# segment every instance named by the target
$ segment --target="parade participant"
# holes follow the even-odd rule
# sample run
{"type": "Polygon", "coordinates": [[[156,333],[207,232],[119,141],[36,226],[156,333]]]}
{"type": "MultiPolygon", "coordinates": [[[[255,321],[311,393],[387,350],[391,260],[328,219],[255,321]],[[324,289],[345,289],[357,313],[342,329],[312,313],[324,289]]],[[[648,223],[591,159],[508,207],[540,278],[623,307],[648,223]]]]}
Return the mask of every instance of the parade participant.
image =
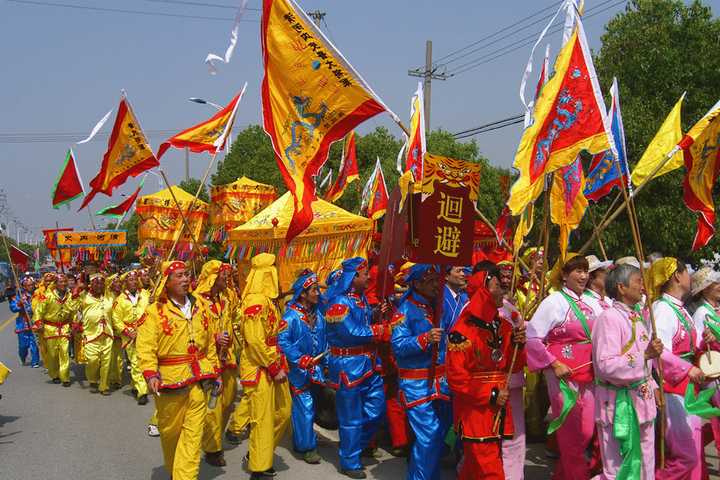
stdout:
{"type": "MultiPolygon", "coordinates": [[[[720,351],[720,274],[708,267],[702,267],[691,276],[691,293],[696,307],[693,316],[693,321],[697,327],[704,325],[700,350],[720,351]]],[[[711,425],[716,447],[720,452],[720,417],[712,417],[711,425]]],[[[720,394],[716,393],[713,399],[716,406],[719,402],[720,394]]]]}
{"type": "Polygon", "coordinates": [[[540,278],[542,274],[544,265],[544,251],[542,247],[531,247],[526,249],[522,256],[523,264],[529,268],[525,275],[524,281],[520,283],[515,293],[517,299],[516,304],[519,310],[523,311],[531,306],[537,296],[540,292],[541,283],[540,278]]]}
{"type": "Polygon", "coordinates": [[[111,323],[111,314],[112,302],[105,294],[105,280],[103,275],[97,273],[90,276],[90,283],[88,292],[82,292],[84,286],[80,285],[73,293],[73,298],[71,302],[71,308],[79,312],[81,321],[81,332],[83,336],[83,343],[86,360],[85,374],[91,389],[91,393],[100,393],[104,395],[109,395],[109,377],[112,347],[114,338],[111,323]]]}
{"type": "Polygon", "coordinates": [[[205,384],[214,382],[213,391],[222,392],[222,379],[218,377],[219,366],[212,327],[198,311],[188,294],[189,278],[183,261],[163,262],[158,290],[158,299],[147,308],[142,322],[138,326],[136,343],[138,364],[150,390],[154,395],[165,467],[174,480],[194,480],[198,477],[201,454],[201,445],[207,409],[205,384]]]}
{"type": "Polygon", "coordinates": [[[609,308],[611,303],[606,295],[605,286],[605,282],[609,269],[613,264],[612,260],[605,261],[601,261],[594,255],[590,255],[585,257],[588,262],[588,272],[589,276],[587,286],[583,294],[583,302],[591,308],[595,317],[596,317],[606,309],[609,308]]]}
{"type": "Polygon", "coordinates": [[[286,310],[282,318],[285,325],[278,335],[278,344],[286,358],[290,368],[288,375],[292,397],[292,413],[291,418],[293,434],[293,446],[295,451],[303,455],[303,460],[310,464],[320,463],[320,457],[317,452],[317,441],[313,426],[316,413],[318,386],[325,383],[323,369],[327,364],[326,354],[327,346],[324,317],[318,308],[320,296],[317,277],[311,270],[303,270],[292,286],[293,296],[286,306],[286,310]]]}
{"type": "Polygon", "coordinates": [[[652,360],[662,355],[663,343],[659,338],[651,339],[649,320],[633,309],[643,296],[643,283],[639,268],[622,264],[609,273],[606,283],[607,292],[613,300],[612,304],[597,317],[592,334],[593,362],[596,376],[595,399],[595,409],[603,468],[602,479],[653,479],[655,472],[655,439],[654,422],[656,415],[655,391],[657,386],[651,375],[652,360]]]}
{"type": "Polygon", "coordinates": [[[74,312],[68,308],[67,302],[71,295],[68,289],[67,277],[63,274],[57,274],[53,285],[48,287],[44,295],[45,298],[34,311],[34,328],[41,331],[47,346],[46,368],[50,377],[55,384],[61,384],[65,387],[70,387],[70,370],[69,345],[71,337],[71,323],[74,318],[74,312]]]}
{"type": "MultiPolygon", "coordinates": [[[[525,341],[525,326],[514,328],[498,316],[498,308],[502,306],[503,291],[500,285],[499,270],[492,264],[476,272],[470,280],[472,287],[471,298],[448,337],[447,378],[453,397],[453,412],[455,429],[462,440],[464,454],[457,477],[462,480],[479,479],[505,479],[501,441],[513,437],[512,407],[508,405],[509,391],[506,382],[514,345],[523,345],[525,341]]],[[[513,372],[522,370],[522,362],[516,362],[513,372]]]]}
{"type": "Polygon", "coordinates": [[[142,318],[149,301],[149,294],[145,291],[140,289],[138,276],[135,271],[130,271],[120,276],[125,288],[121,294],[117,296],[112,308],[112,319],[114,331],[121,336],[122,343],[121,347],[125,351],[130,367],[130,374],[133,391],[136,395],[138,405],[148,404],[147,387],[138,364],[136,349],[137,328],[142,324],[142,318]]]}
{"type": "Polygon", "coordinates": [[[450,266],[446,268],[445,281],[445,285],[443,291],[443,305],[441,325],[445,332],[449,332],[452,328],[468,299],[465,289],[467,285],[467,281],[464,267],[456,266],[450,266]]]}
{"type": "MultiPolygon", "coordinates": [[[[44,274],[40,283],[32,294],[31,307],[33,312],[36,312],[40,304],[46,300],[46,293],[48,288],[55,282],[56,274],[52,272],[48,272],[44,274]]],[[[44,366],[47,368],[48,363],[47,358],[47,342],[44,337],[43,331],[39,329],[33,328],[34,333],[36,334],[38,347],[40,358],[44,366]]]]}
{"type": "Polygon", "coordinates": [[[215,407],[208,410],[203,437],[202,448],[205,453],[206,462],[215,466],[226,466],[222,444],[223,433],[227,425],[237,389],[237,367],[231,335],[232,329],[232,317],[235,312],[232,308],[226,293],[227,287],[227,277],[232,267],[217,260],[211,260],[203,265],[198,281],[198,285],[192,294],[196,301],[195,305],[204,322],[210,322],[210,328],[215,334],[215,341],[216,351],[220,366],[222,383],[224,387],[221,395],[217,399],[215,407]]]}
{"type": "Polygon", "coordinates": [[[368,448],[383,415],[385,402],[382,381],[376,370],[376,342],[388,342],[390,334],[389,325],[384,323],[371,324],[371,311],[364,294],[368,279],[367,262],[361,256],[342,261],[342,272],[327,292],[328,304],[325,316],[328,343],[330,347],[328,383],[337,390],[336,401],[340,442],[339,452],[341,472],[351,478],[360,479],[367,478],[360,459],[362,451],[368,448]]]}
{"type": "MultiPolygon", "coordinates": [[[[526,443],[524,409],[525,372],[521,369],[511,374],[508,387],[509,391],[509,402],[511,410],[516,413],[512,415],[513,423],[513,439],[503,439],[502,446],[503,468],[506,480],[522,480],[524,476],[524,466],[526,454],[526,443]]],[[[510,291],[512,284],[512,263],[505,261],[498,263],[500,274],[500,286],[503,292],[503,304],[498,310],[498,315],[514,329],[523,326],[522,316],[513,303],[514,297],[510,291]]],[[[523,367],[526,363],[525,352],[518,353],[517,364],[523,367]]]]}
{"type": "Polygon", "coordinates": [[[556,432],[560,455],[553,478],[571,478],[575,480],[586,480],[590,478],[590,465],[585,457],[585,452],[593,437],[595,421],[593,389],[593,377],[590,339],[594,321],[592,309],[585,303],[582,295],[588,281],[588,261],[583,257],[569,252],[564,263],[558,260],[551,273],[551,285],[558,289],[542,301],[527,327],[527,360],[529,369],[544,372],[553,413],[556,418],[551,425],[556,432]],[[576,401],[565,417],[559,416],[570,400],[562,391],[570,388],[576,392],[576,401]]]}
{"type": "Polygon", "coordinates": [[[248,400],[250,424],[249,450],[247,460],[252,479],[275,475],[273,464],[274,451],[284,434],[289,422],[291,407],[291,401],[287,383],[287,364],[277,344],[277,335],[284,326],[284,322],[281,318],[274,303],[279,295],[278,275],[275,265],[275,255],[263,253],[252,258],[240,309],[242,318],[243,346],[240,359],[240,377],[248,400]]]}
{"type": "MultiPolygon", "coordinates": [[[[439,355],[445,344],[444,331],[435,315],[435,304],[439,296],[439,272],[433,265],[417,264],[410,268],[405,280],[409,288],[392,320],[392,347],[398,367],[401,404],[406,408],[408,421],[415,437],[411,452],[406,479],[432,479],[440,477],[440,459],[443,452],[445,435],[451,424],[450,398],[446,377],[444,355],[439,355]]],[[[450,271],[447,276],[458,274],[450,271]]]]}
{"type": "Polygon", "coordinates": [[[704,378],[702,371],[693,365],[702,332],[702,325],[695,325],[683,304],[682,298],[690,292],[691,284],[690,275],[684,263],[672,257],[665,257],[653,263],[648,274],[651,285],[650,299],[654,300],[652,307],[657,329],[657,335],[665,347],[661,359],[663,371],[667,421],[665,468],[657,470],[656,477],[661,480],[672,479],[700,480],[703,476],[704,458],[702,445],[701,430],[702,419],[687,412],[684,406],[684,396],[688,383],[701,384],[704,378]]]}
{"type": "Polygon", "coordinates": [[[148,269],[147,268],[143,268],[138,270],[138,276],[140,283],[140,287],[151,295],[154,288],[152,278],[148,269]]]}
{"type": "MultiPolygon", "coordinates": [[[[111,388],[116,390],[121,388],[123,379],[123,359],[122,338],[121,331],[116,331],[113,324],[113,345],[111,351],[110,363],[108,380],[111,388]]],[[[116,299],[122,292],[122,283],[116,273],[107,277],[105,281],[106,288],[105,293],[106,297],[113,306],[116,299]]],[[[112,324],[112,312],[110,318],[112,324]]]]}
{"type": "Polygon", "coordinates": [[[25,365],[28,353],[30,354],[30,364],[32,368],[38,368],[40,362],[38,347],[32,329],[32,299],[34,288],[34,282],[31,276],[26,276],[21,282],[21,288],[19,292],[15,292],[14,296],[9,300],[9,307],[12,312],[17,314],[15,325],[15,332],[18,338],[18,354],[22,365],[25,365]]]}

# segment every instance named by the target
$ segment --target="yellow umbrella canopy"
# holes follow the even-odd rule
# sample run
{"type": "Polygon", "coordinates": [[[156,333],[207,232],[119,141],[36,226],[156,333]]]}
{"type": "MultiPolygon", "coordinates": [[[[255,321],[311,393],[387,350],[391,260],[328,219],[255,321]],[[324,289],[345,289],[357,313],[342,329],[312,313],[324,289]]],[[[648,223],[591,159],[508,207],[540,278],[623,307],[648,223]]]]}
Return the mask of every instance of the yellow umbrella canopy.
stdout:
{"type": "Polygon", "coordinates": [[[236,181],[226,185],[215,186],[211,187],[210,225],[207,235],[208,241],[220,243],[226,239],[228,231],[250,220],[253,216],[272,203],[277,197],[277,190],[273,186],[260,183],[243,176],[236,181]]]}
{"type": "Polygon", "coordinates": [[[312,203],[314,218],[310,226],[287,245],[285,241],[285,236],[293,214],[293,199],[289,191],[244,224],[229,231],[228,240],[240,261],[247,261],[258,253],[267,252],[276,254],[281,288],[287,291],[298,273],[307,267],[323,278],[344,259],[356,256],[366,257],[374,226],[373,220],[353,214],[319,198],[312,203]]]}
{"type": "MultiPolygon", "coordinates": [[[[153,194],[141,197],[136,202],[136,212],[140,218],[140,223],[138,227],[138,240],[141,246],[141,250],[148,248],[163,250],[170,247],[178,231],[184,227],[181,214],[177,207],[169,188],[153,194]]],[[[188,210],[193,201],[194,196],[176,186],[172,186],[172,192],[184,214],[192,231],[192,235],[184,230],[178,242],[178,252],[181,256],[193,249],[193,237],[199,241],[208,218],[209,205],[198,199],[193,206],[192,211],[188,210]]]]}

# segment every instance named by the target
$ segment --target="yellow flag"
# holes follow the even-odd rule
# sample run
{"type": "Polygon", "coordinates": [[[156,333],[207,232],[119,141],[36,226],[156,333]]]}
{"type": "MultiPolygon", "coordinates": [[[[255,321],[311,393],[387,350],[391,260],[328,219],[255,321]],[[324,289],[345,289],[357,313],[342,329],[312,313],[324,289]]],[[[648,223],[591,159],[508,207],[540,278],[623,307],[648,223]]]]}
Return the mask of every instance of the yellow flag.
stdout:
{"type": "Polygon", "coordinates": [[[529,203],[520,216],[519,222],[514,234],[513,242],[514,256],[517,256],[522,246],[524,239],[532,229],[533,225],[534,203],[529,203]]]}
{"type": "MultiPolygon", "coordinates": [[[[681,106],[686,93],[683,93],[657,132],[631,174],[632,183],[637,186],[644,182],[645,180],[665,157],[678,143],[682,139],[681,122],[681,106]]],[[[682,151],[678,151],[652,178],[657,178],[683,166],[683,155],[682,151]]]]}
{"type": "Polygon", "coordinates": [[[550,199],[551,221],[560,226],[559,243],[562,260],[566,257],[570,233],[578,227],[586,210],[588,202],[583,193],[585,185],[585,178],[579,156],[573,163],[555,172],[550,193],[550,199]]]}

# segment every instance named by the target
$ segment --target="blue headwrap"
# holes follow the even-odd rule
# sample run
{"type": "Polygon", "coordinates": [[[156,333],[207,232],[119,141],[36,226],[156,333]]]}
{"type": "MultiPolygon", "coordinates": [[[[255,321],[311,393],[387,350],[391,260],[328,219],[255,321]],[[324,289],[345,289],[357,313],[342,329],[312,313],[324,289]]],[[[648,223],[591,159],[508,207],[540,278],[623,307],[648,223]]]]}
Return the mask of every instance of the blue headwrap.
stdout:
{"type": "Polygon", "coordinates": [[[355,257],[353,258],[344,260],[342,263],[342,268],[340,276],[328,288],[326,295],[328,300],[329,300],[339,295],[346,294],[350,289],[353,281],[358,271],[368,267],[367,262],[363,257],[355,257]]]}
{"type": "Polygon", "coordinates": [[[409,268],[405,276],[404,280],[405,284],[409,287],[407,291],[403,296],[401,301],[408,297],[414,289],[412,283],[412,282],[417,281],[422,279],[425,274],[431,270],[439,273],[439,269],[436,265],[428,264],[416,264],[409,268]]]}
{"type": "Polygon", "coordinates": [[[313,285],[318,283],[318,279],[316,274],[309,269],[305,269],[298,277],[292,286],[293,296],[289,303],[297,303],[301,294],[313,285]]]}

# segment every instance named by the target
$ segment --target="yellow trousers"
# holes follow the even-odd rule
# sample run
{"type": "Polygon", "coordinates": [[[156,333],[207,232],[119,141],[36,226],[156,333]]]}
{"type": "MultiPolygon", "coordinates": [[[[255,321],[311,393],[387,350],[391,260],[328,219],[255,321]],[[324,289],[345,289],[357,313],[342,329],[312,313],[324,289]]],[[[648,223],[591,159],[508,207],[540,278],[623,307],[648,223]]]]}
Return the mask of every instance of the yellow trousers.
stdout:
{"type": "Polygon", "coordinates": [[[86,365],[85,368],[85,374],[89,383],[94,384],[99,384],[99,391],[105,391],[109,389],[109,378],[112,349],[113,345],[113,338],[104,336],[84,345],[84,353],[86,365]]]}
{"type": "Polygon", "coordinates": [[[122,341],[120,338],[113,340],[110,357],[110,361],[108,381],[110,385],[122,385],[123,375],[123,364],[122,341]]]}
{"type": "Polygon", "coordinates": [[[38,332],[37,337],[39,352],[40,357],[43,364],[46,368],[48,363],[47,358],[47,342],[42,332],[38,332]]]}
{"type": "Polygon", "coordinates": [[[51,379],[59,378],[63,382],[70,382],[70,374],[69,369],[70,365],[69,352],[69,339],[65,337],[59,337],[57,338],[51,338],[46,340],[47,346],[47,357],[46,368],[51,379]]]}
{"type": "Polygon", "coordinates": [[[239,403],[235,407],[231,415],[230,421],[227,430],[236,435],[240,436],[250,423],[249,410],[249,398],[244,391],[241,395],[239,403]]]}
{"type": "Polygon", "coordinates": [[[73,336],[74,357],[75,363],[83,365],[87,363],[87,358],[85,353],[83,339],[82,335],[76,333],[73,336]]]}
{"type": "Polygon", "coordinates": [[[207,407],[205,393],[200,384],[195,383],[176,392],[164,390],[160,395],[155,397],[158,425],[165,467],[174,480],[197,480],[201,455],[201,445],[207,407]]]}
{"type": "Polygon", "coordinates": [[[130,366],[131,367],[130,372],[132,387],[138,391],[137,396],[139,397],[148,393],[146,381],[139,367],[135,342],[132,342],[127,345],[125,349],[130,366]]]}
{"type": "Polygon", "coordinates": [[[226,370],[222,373],[223,391],[214,409],[209,409],[206,416],[205,429],[203,435],[202,448],[204,452],[211,453],[217,452],[222,450],[222,437],[229,420],[233,404],[237,390],[237,381],[236,383],[237,372],[233,370],[226,370]]]}
{"type": "Polygon", "coordinates": [[[251,430],[249,440],[249,463],[248,467],[251,472],[262,472],[272,468],[275,447],[279,444],[289,424],[292,403],[287,381],[276,383],[269,379],[264,371],[260,373],[258,385],[246,387],[246,394],[249,398],[249,409],[251,430]]]}
{"type": "Polygon", "coordinates": [[[150,425],[152,425],[157,426],[158,422],[158,417],[157,408],[155,408],[151,417],[148,423],[150,425]]]}

